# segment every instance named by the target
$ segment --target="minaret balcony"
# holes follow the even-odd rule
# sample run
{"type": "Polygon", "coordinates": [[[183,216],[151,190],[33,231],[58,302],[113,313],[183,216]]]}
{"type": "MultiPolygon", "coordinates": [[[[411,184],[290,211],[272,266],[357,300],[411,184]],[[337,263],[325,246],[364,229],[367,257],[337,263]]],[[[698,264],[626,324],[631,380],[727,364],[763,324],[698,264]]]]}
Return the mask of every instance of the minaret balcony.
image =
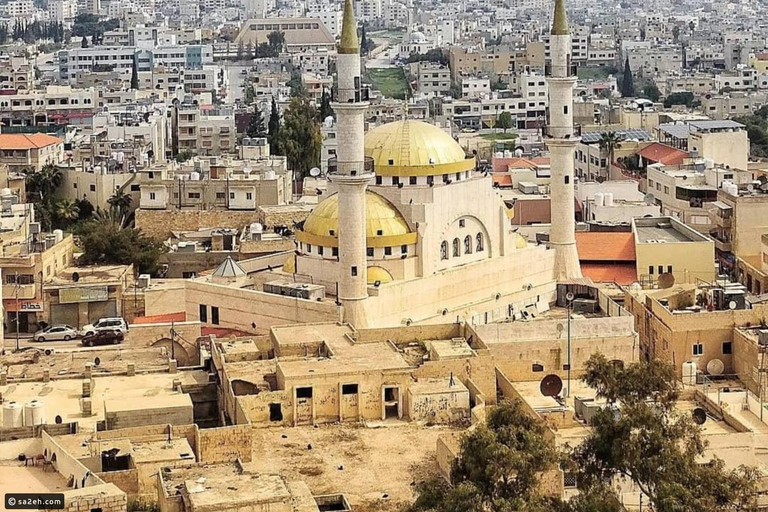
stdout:
{"type": "Polygon", "coordinates": [[[356,103],[369,101],[370,95],[370,90],[368,86],[364,86],[356,89],[341,89],[335,86],[332,91],[332,101],[343,104],[348,103],[356,103]]]}
{"type": "Polygon", "coordinates": [[[357,176],[374,173],[374,159],[366,156],[362,162],[340,162],[335,158],[328,159],[328,175],[357,176]]]}

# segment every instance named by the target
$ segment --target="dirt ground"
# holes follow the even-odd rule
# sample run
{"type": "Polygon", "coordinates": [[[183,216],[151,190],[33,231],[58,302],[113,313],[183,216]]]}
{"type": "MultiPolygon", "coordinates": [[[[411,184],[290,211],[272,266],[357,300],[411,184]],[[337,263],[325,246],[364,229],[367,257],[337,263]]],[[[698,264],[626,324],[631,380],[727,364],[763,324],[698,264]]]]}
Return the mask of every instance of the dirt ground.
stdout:
{"type": "Polygon", "coordinates": [[[314,495],[344,493],[356,512],[384,512],[397,511],[414,500],[413,484],[438,472],[435,457],[436,441],[440,434],[452,430],[447,427],[428,427],[404,423],[380,428],[369,428],[353,425],[321,425],[317,428],[305,427],[254,429],[254,444],[253,463],[260,471],[284,474],[288,480],[304,480],[314,495]]]}

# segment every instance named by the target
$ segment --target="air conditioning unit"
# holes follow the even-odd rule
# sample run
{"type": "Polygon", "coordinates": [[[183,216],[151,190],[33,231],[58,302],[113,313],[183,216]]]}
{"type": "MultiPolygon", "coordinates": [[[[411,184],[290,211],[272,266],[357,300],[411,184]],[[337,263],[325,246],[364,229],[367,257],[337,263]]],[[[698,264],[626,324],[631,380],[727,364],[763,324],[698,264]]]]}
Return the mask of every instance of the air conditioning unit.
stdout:
{"type": "Polygon", "coordinates": [[[151,276],[148,274],[141,274],[138,279],[137,285],[139,289],[140,288],[145,289],[149,287],[150,285],[151,276]]]}
{"type": "Polygon", "coordinates": [[[597,313],[599,310],[599,306],[597,301],[592,299],[575,299],[572,303],[572,311],[580,313],[597,313]]]}
{"type": "Polygon", "coordinates": [[[38,222],[33,222],[29,224],[30,235],[31,234],[33,235],[41,233],[41,224],[38,222]]]}

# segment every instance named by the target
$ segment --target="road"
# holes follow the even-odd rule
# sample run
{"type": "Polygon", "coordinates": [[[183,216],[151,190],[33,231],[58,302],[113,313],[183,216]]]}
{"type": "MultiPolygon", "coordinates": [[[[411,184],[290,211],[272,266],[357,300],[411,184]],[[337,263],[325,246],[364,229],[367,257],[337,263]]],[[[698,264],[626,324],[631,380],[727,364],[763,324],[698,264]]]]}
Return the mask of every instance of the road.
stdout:
{"type": "MultiPolygon", "coordinates": [[[[54,341],[38,342],[34,341],[28,334],[27,337],[19,337],[19,345],[21,349],[30,347],[41,350],[52,349],[56,352],[74,352],[82,350],[94,350],[115,348],[115,345],[106,345],[98,347],[84,347],[81,343],[80,338],[68,341],[54,341]]],[[[6,351],[14,351],[16,344],[15,334],[5,334],[4,345],[6,351]]],[[[130,334],[128,334],[121,345],[130,345],[130,334]]]]}
{"type": "Polygon", "coordinates": [[[247,64],[234,63],[230,62],[225,62],[223,65],[228,76],[228,92],[226,102],[228,104],[233,104],[238,99],[242,99],[243,95],[243,85],[246,75],[242,74],[242,70],[248,70],[251,66],[247,64]]]}

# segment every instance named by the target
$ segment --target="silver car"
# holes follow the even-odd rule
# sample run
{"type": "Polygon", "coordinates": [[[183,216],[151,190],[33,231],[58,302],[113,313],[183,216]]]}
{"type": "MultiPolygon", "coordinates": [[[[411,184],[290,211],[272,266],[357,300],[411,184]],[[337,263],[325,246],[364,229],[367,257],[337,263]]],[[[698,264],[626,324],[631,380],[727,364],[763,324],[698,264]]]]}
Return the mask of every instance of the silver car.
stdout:
{"type": "Polygon", "coordinates": [[[54,325],[38,331],[33,335],[33,339],[38,342],[53,341],[68,341],[77,337],[78,333],[77,329],[68,325],[54,325]]]}

